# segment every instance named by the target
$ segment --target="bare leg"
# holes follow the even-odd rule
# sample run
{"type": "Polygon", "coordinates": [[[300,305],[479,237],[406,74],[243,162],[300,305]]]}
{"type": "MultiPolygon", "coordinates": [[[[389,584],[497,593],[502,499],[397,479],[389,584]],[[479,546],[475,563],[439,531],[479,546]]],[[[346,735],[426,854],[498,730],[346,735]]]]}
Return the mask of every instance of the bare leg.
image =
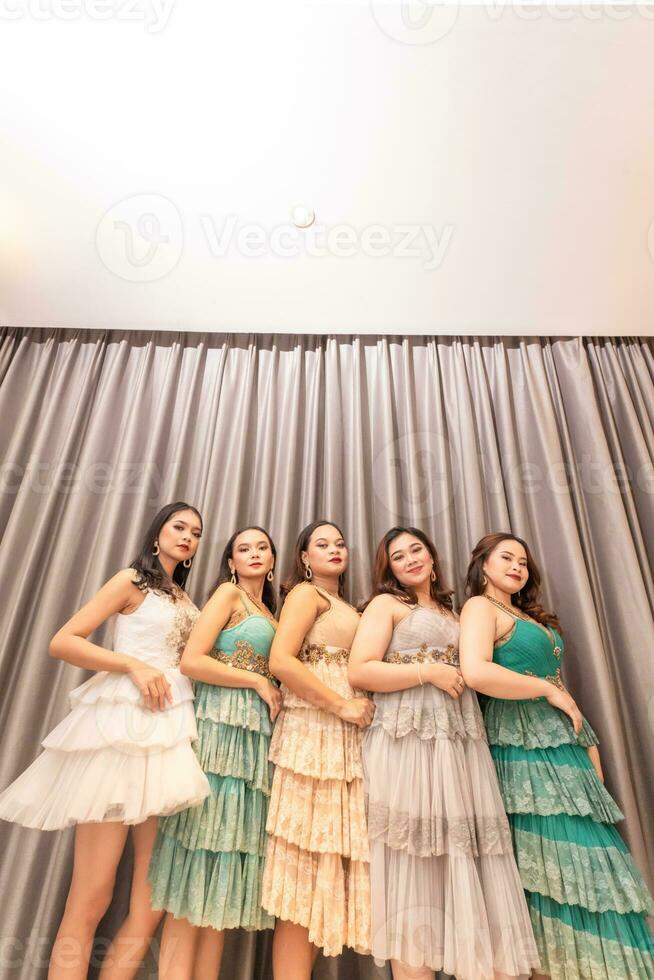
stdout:
{"type": "Polygon", "coordinates": [[[433,980],[434,976],[434,971],[425,967],[413,968],[403,964],[395,960],[391,960],[393,980],[433,980]]]}
{"type": "Polygon", "coordinates": [[[73,875],[62,920],[51,953],[48,980],[86,980],[93,939],[99,922],[105,913],[112,899],[117,868],[123,851],[129,827],[119,822],[110,822],[79,824],[76,829],[75,836],[73,875]]]}
{"type": "Polygon", "coordinates": [[[274,980],[310,980],[312,969],[317,953],[316,947],[309,941],[307,928],[286,920],[277,920],[273,941],[273,970],[274,980]]]}
{"type": "Polygon", "coordinates": [[[157,817],[151,817],[142,823],[135,825],[132,829],[134,849],[134,863],[128,915],[122,924],[106,954],[100,974],[100,980],[131,980],[136,975],[156,930],[164,914],[163,911],[154,911],[151,906],[151,889],[147,879],[148,867],[157,830],[157,817]]]}
{"type": "Polygon", "coordinates": [[[220,931],[207,927],[199,930],[199,936],[196,948],[195,961],[193,973],[193,980],[218,980],[223,952],[225,935],[224,931],[220,931]]]}
{"type": "Polygon", "coordinates": [[[175,918],[172,914],[168,913],[165,921],[162,935],[158,974],[159,980],[190,980],[193,976],[193,969],[199,937],[201,930],[184,918],[175,918]]]}

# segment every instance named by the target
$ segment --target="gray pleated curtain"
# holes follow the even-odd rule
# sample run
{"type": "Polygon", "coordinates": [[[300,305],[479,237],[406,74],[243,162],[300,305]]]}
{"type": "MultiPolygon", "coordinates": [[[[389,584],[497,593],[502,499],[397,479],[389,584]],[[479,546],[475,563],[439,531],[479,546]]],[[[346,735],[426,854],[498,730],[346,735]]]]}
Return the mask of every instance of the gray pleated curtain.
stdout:
{"type": "MultiPolygon", "coordinates": [[[[628,817],[622,829],[651,886],[654,866],[654,581],[654,347],[646,338],[473,338],[236,335],[0,329],[0,443],[3,469],[0,502],[0,638],[1,788],[33,760],[43,737],[66,714],[68,691],[83,680],[84,672],[47,657],[50,636],[111,574],[131,561],[146,525],[161,504],[180,497],[200,507],[206,529],[188,586],[199,605],[215,576],[224,541],[236,527],[250,522],[267,526],[277,545],[283,571],[300,526],[320,515],[343,525],[351,550],[348,592],[353,601],[366,596],[374,547],[388,527],[401,522],[420,525],[433,536],[460,603],[462,580],[472,546],[487,530],[508,529],[530,541],[544,573],[547,600],[560,615],[566,640],[565,679],[598,733],[608,785],[628,817]]],[[[72,832],[46,834],[2,824],[0,976],[30,980],[45,976],[48,949],[62,912],[71,869],[72,832]]],[[[229,937],[222,977],[268,978],[270,934],[254,938],[237,934],[229,937]]],[[[354,955],[317,965],[316,977],[369,978],[389,975],[354,955]]],[[[130,853],[125,854],[114,903],[98,933],[107,937],[126,910],[130,853]]],[[[153,957],[140,975],[157,977],[153,957]]]]}

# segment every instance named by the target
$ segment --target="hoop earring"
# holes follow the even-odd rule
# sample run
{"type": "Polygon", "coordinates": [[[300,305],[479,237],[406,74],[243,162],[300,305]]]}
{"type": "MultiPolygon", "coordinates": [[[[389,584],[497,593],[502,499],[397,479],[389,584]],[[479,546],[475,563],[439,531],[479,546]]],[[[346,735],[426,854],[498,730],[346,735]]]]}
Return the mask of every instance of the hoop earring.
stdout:
{"type": "Polygon", "coordinates": [[[311,569],[308,563],[305,567],[305,576],[307,580],[307,581],[311,581],[313,576],[312,570],[311,569]]]}
{"type": "Polygon", "coordinates": [[[158,540],[157,540],[152,551],[152,555],[156,557],[157,556],[159,555],[160,551],[158,540]]]}
{"type": "Polygon", "coordinates": [[[488,582],[488,580],[485,574],[483,576],[482,587],[484,588],[487,586],[488,582]]]}
{"type": "Polygon", "coordinates": [[[232,570],[231,578],[230,580],[232,584],[236,585],[237,583],[237,579],[235,574],[232,570]]]}
{"type": "Polygon", "coordinates": [[[193,558],[188,558],[183,561],[183,566],[188,569],[191,567],[193,558]]]}
{"type": "Polygon", "coordinates": [[[435,582],[437,577],[435,571],[433,567],[432,568],[430,578],[432,583],[435,582]]]}
{"type": "Polygon", "coordinates": [[[266,578],[268,582],[272,582],[274,578],[273,570],[271,568],[267,574],[266,578]]]}

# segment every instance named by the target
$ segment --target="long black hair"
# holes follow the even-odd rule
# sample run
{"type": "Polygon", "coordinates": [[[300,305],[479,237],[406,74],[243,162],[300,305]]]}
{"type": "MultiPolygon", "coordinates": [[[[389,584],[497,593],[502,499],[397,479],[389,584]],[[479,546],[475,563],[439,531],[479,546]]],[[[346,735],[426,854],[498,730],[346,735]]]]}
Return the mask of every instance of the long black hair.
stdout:
{"type": "MultiPolygon", "coordinates": [[[[208,594],[209,598],[220,585],[231,580],[232,573],[229,567],[229,559],[233,559],[233,550],[235,542],[239,535],[249,530],[259,531],[267,538],[270,545],[274,561],[273,570],[276,564],[277,553],[274,543],[269,533],[263,527],[248,524],[235,531],[228,540],[222,555],[218,576],[208,594]]],[[[265,606],[275,615],[277,603],[273,583],[266,577],[264,581],[262,600],[265,606]]]]}
{"type": "MultiPolygon", "coordinates": [[[[336,529],[344,540],[344,536],[338,525],[330,520],[316,520],[302,529],[296,542],[293,553],[293,564],[291,572],[282,584],[280,589],[281,603],[285,601],[287,594],[298,584],[307,581],[305,566],[301,558],[302,552],[307,550],[311,537],[316,529],[322,526],[330,526],[336,529]]],[[[342,598],[344,593],[345,571],[338,578],[338,594],[342,598]]]]}
{"type": "Polygon", "coordinates": [[[172,582],[184,590],[190,570],[181,561],[177,564],[171,581],[160,562],[159,557],[153,553],[155,544],[162,527],[177,513],[186,510],[190,510],[197,515],[202,528],[202,518],[197,508],[183,501],[178,501],[165,505],[155,516],[145,534],[139,553],[129,566],[137,571],[139,576],[135,583],[140,590],[144,592],[151,590],[167,594],[175,599],[172,582]]]}

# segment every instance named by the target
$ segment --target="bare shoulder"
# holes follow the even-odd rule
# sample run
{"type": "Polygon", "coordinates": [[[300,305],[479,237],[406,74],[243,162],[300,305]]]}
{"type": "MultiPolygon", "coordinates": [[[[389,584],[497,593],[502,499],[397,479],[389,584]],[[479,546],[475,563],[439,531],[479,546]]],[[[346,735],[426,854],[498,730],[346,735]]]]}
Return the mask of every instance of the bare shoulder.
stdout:
{"type": "Polygon", "coordinates": [[[323,599],[312,585],[308,583],[299,583],[287,593],[278,617],[278,626],[274,646],[284,650],[297,647],[294,657],[299,650],[302,640],[318,617],[327,607],[327,601],[323,599]]]}
{"type": "Polygon", "coordinates": [[[461,610],[459,619],[463,620],[474,619],[478,620],[491,621],[495,620],[495,611],[493,607],[483,595],[468,597],[461,610]]]}
{"type": "Polygon", "coordinates": [[[393,617],[404,605],[402,602],[390,593],[382,593],[372,598],[366,607],[363,614],[368,618],[377,615],[393,617]]]}
{"type": "Polygon", "coordinates": [[[328,604],[327,601],[320,593],[316,587],[309,582],[298,582],[291,590],[286,597],[286,602],[291,601],[299,605],[312,605],[316,607],[328,604]]]}
{"type": "Polygon", "coordinates": [[[211,604],[212,607],[218,605],[224,606],[225,605],[234,606],[240,602],[240,591],[236,585],[230,582],[223,582],[214,590],[209,599],[207,605],[211,604]]]}
{"type": "Polygon", "coordinates": [[[124,594],[126,598],[134,597],[143,591],[137,585],[140,575],[136,569],[129,567],[120,570],[107,581],[103,587],[103,590],[110,591],[115,594],[124,594]]]}
{"type": "Polygon", "coordinates": [[[79,635],[87,636],[110,616],[119,613],[129,613],[135,611],[145,599],[144,591],[135,584],[139,577],[138,572],[131,568],[125,568],[114,574],[68,621],[61,630],[79,635]]]}
{"type": "Polygon", "coordinates": [[[284,603],[283,609],[300,610],[311,610],[315,613],[325,611],[329,606],[328,600],[323,597],[314,585],[309,582],[301,582],[294,586],[289,592],[284,603]]]}
{"type": "Polygon", "coordinates": [[[222,582],[216,589],[213,594],[222,597],[238,598],[240,594],[240,591],[237,585],[231,582],[222,582]]]}

